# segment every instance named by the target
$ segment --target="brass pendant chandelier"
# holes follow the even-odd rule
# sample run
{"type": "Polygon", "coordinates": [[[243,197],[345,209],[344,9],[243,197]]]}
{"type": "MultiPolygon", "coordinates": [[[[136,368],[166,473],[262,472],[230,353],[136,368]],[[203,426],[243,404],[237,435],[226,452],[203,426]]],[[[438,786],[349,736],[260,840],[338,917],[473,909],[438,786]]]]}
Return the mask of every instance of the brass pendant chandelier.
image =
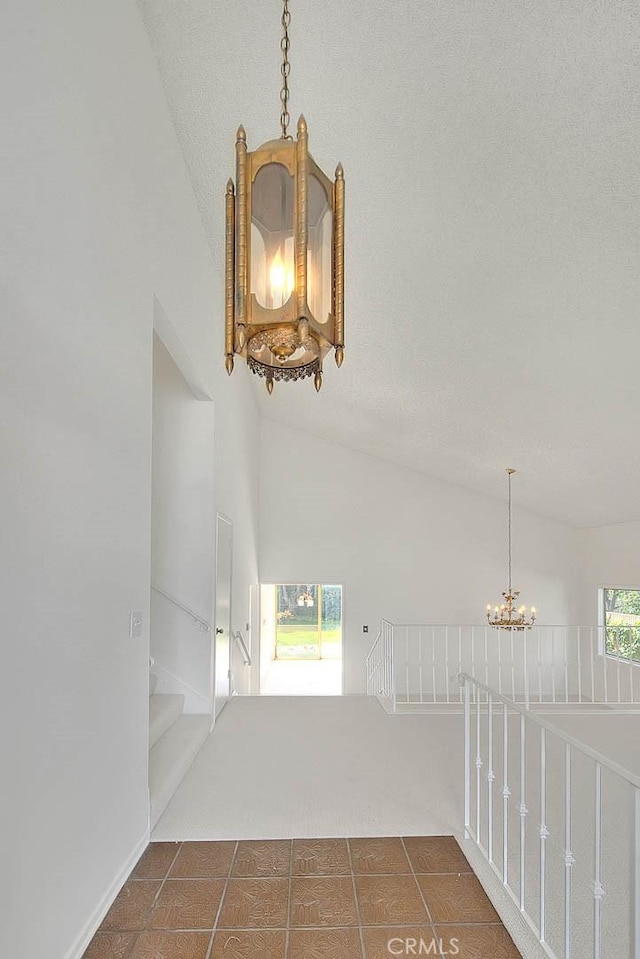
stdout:
{"type": "Polygon", "coordinates": [[[505,602],[492,608],[491,603],[486,606],[486,615],[488,623],[495,628],[522,630],[533,627],[536,619],[536,607],[531,607],[529,615],[524,604],[516,608],[517,601],[520,594],[520,590],[514,590],[512,586],[512,528],[511,505],[511,478],[515,471],[509,467],[506,471],[508,476],[508,589],[502,593],[505,602]]]}
{"type": "Polygon", "coordinates": [[[333,347],[337,366],[341,367],[344,355],[344,173],[339,163],[332,183],[308,153],[308,132],[304,116],[299,116],[296,141],[289,135],[289,0],[284,0],[282,17],[281,114],[281,137],[262,144],[257,150],[248,153],[245,129],[239,126],[236,142],[236,187],[230,178],[226,191],[225,338],[225,366],[230,375],[234,368],[234,353],[242,356],[253,373],[265,378],[268,392],[272,393],[275,381],[297,380],[313,376],[316,391],[322,387],[322,360],[333,347]]]}

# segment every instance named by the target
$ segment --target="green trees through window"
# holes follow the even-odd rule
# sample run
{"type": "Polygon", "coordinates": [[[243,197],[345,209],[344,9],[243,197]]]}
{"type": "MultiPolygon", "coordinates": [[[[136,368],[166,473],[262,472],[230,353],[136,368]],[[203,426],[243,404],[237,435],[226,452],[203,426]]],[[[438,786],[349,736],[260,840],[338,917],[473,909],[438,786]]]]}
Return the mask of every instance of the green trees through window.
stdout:
{"type": "Polygon", "coordinates": [[[324,659],[341,657],[342,627],[342,587],[338,585],[312,584],[277,584],[275,588],[276,628],[276,659],[324,659]]]}
{"type": "Polygon", "coordinates": [[[606,653],[640,661],[640,590],[613,588],[609,587],[602,590],[603,598],[604,620],[606,643],[606,653]]]}

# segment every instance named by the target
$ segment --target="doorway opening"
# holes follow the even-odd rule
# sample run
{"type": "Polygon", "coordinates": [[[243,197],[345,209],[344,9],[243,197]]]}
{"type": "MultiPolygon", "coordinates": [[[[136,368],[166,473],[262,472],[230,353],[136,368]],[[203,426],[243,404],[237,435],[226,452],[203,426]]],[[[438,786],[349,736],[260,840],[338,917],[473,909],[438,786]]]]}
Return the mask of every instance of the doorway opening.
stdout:
{"type": "Polygon", "coordinates": [[[265,584],[261,588],[261,638],[260,691],[262,695],[342,695],[342,650],[343,616],[342,586],[334,584],[302,583],[292,584],[265,584]]]}

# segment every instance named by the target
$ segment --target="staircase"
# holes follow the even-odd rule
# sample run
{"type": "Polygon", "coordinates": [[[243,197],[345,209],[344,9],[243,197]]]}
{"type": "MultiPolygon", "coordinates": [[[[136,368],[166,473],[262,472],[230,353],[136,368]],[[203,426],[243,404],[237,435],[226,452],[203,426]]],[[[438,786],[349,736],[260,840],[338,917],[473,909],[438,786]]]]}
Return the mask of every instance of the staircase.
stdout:
{"type": "Polygon", "coordinates": [[[154,694],[149,697],[149,780],[150,802],[150,825],[153,829],[192,763],[209,733],[211,720],[208,714],[183,714],[184,696],[179,694],[154,694]]]}

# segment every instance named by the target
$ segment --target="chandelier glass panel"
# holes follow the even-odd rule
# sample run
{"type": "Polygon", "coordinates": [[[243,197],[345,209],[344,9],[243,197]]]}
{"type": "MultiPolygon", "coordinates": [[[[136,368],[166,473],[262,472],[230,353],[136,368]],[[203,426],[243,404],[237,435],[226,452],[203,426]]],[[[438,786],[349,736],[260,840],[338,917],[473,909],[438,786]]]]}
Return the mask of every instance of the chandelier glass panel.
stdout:
{"type": "Polygon", "coordinates": [[[313,376],[316,389],[321,389],[323,358],[334,348],[336,364],[341,367],[344,355],[344,174],[340,163],[332,182],[308,154],[308,128],[302,115],[298,121],[295,141],[288,133],[289,22],[288,0],[284,0],[283,11],[281,118],[281,138],[268,141],[252,152],[248,151],[245,129],[240,126],[236,141],[236,183],[229,179],[226,192],[225,361],[229,375],[233,370],[235,353],[244,358],[252,372],[264,378],[270,394],[275,381],[301,379],[313,376]]]}

